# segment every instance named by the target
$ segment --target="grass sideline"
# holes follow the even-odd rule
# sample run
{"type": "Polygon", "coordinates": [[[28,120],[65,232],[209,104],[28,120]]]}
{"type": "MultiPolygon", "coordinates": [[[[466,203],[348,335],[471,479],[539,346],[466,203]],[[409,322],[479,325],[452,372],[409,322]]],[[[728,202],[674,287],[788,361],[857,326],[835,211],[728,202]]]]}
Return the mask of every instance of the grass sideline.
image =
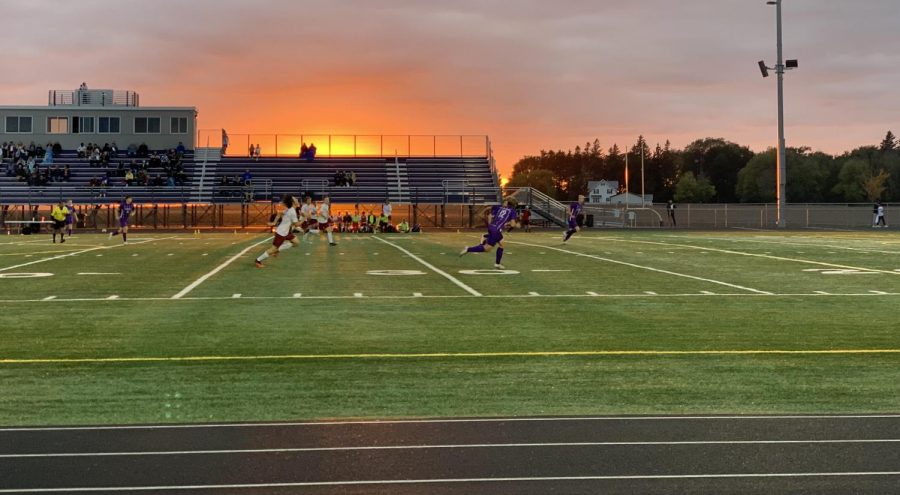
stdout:
{"type": "Polygon", "coordinates": [[[900,298],[900,236],[889,232],[767,232],[600,231],[580,234],[564,247],[554,232],[512,233],[504,261],[510,273],[493,272],[493,254],[456,257],[460,247],[477,242],[480,232],[389,236],[386,243],[367,236],[344,235],[334,249],[319,239],[283,254],[258,271],[251,261],[264,244],[237,255],[267,236],[239,234],[167,235],[138,233],[127,247],[97,235],[80,235],[61,246],[16,236],[0,241],[0,275],[51,274],[24,278],[0,277],[0,424],[7,426],[293,420],[340,418],[634,414],[869,413],[900,411],[900,346],[894,306],[900,298]],[[182,299],[170,299],[201,279],[182,299]],[[203,279],[231,258],[235,261],[203,279]],[[278,359],[286,354],[310,359],[278,359]],[[204,356],[236,359],[183,359],[204,356]]]}

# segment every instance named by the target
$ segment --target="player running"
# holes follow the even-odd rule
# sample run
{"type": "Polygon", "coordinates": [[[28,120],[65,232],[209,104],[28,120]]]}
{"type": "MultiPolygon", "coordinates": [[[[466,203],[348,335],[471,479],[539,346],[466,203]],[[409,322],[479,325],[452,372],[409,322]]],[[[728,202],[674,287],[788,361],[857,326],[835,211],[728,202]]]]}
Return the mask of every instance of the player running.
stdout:
{"type": "Polygon", "coordinates": [[[502,206],[498,205],[493,207],[488,217],[488,233],[484,236],[481,244],[474,246],[465,248],[458,254],[461,257],[469,253],[489,252],[496,245],[497,249],[494,268],[498,269],[502,269],[506,268],[501,264],[504,248],[502,242],[504,228],[508,225],[514,227],[518,226],[516,220],[517,216],[513,200],[507,199],[502,206]]]}
{"type": "Polygon", "coordinates": [[[338,244],[334,242],[333,235],[333,227],[331,223],[330,210],[330,197],[326,195],[319,207],[318,218],[319,228],[324,229],[330,246],[335,246],[338,244]]]}
{"type": "Polygon", "coordinates": [[[300,216],[301,224],[300,226],[304,233],[302,240],[305,241],[310,233],[319,234],[319,229],[317,215],[317,207],[312,201],[311,196],[305,196],[305,202],[300,210],[300,216]]]}
{"type": "Polygon", "coordinates": [[[64,231],[66,218],[69,213],[69,211],[64,202],[65,201],[60,200],[57,205],[54,205],[51,211],[51,217],[53,220],[53,227],[52,237],[53,243],[56,243],[56,238],[58,234],[60,237],[60,243],[65,243],[65,236],[64,231]]]}
{"type": "Polygon", "coordinates": [[[296,208],[300,205],[295,197],[285,194],[282,199],[282,205],[285,209],[277,215],[273,222],[268,223],[271,227],[277,225],[274,238],[271,247],[255,259],[255,266],[258,268],[264,268],[263,261],[270,257],[276,257],[280,251],[299,246],[299,241],[296,237],[293,232],[294,227],[300,224],[296,208]],[[290,243],[284,244],[285,240],[290,243]]]}
{"type": "Polygon", "coordinates": [[[584,218],[583,209],[585,201],[585,195],[578,195],[578,201],[571,203],[568,209],[568,229],[565,233],[563,240],[564,245],[575,233],[580,231],[584,223],[584,218]]]}
{"type": "Polygon", "coordinates": [[[66,207],[68,211],[65,222],[67,234],[70,239],[73,235],[74,227],[78,219],[78,215],[72,200],[71,199],[66,202],[66,207]]]}
{"type": "Polygon", "coordinates": [[[129,219],[134,213],[133,197],[127,195],[118,207],[118,217],[120,228],[108,234],[110,239],[114,236],[122,234],[123,244],[127,244],[127,235],[129,228],[129,219]]]}

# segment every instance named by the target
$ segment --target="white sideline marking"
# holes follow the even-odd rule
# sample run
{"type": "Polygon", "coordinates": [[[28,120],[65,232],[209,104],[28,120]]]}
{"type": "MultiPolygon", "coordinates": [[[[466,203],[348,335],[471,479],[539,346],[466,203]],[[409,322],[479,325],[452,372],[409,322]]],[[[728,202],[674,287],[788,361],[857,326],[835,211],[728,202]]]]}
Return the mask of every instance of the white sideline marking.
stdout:
{"type": "Polygon", "coordinates": [[[544,477],[471,478],[411,479],[307,482],[259,483],[215,485],[142,486],[120,487],[48,488],[26,489],[0,489],[0,493],[39,493],[84,492],[170,491],[177,490],[269,488],[332,486],[395,485],[429,484],[496,483],[557,481],[647,480],[700,479],[780,478],[892,476],[900,475],[900,471],[885,471],[881,472],[830,472],[808,473],[752,473],[718,474],[662,475],[616,475],[594,476],[544,477]]]}
{"type": "Polygon", "coordinates": [[[567,272],[571,272],[571,270],[565,270],[545,269],[535,269],[531,271],[537,273],[552,273],[567,272]]]}
{"type": "Polygon", "coordinates": [[[466,284],[451,275],[429,263],[420,257],[414,255],[406,249],[391,242],[376,236],[374,238],[381,242],[389,245],[401,251],[433,271],[438,274],[444,277],[453,283],[473,296],[481,298],[482,294],[466,284]]]}
{"type": "MultiPolygon", "coordinates": [[[[892,271],[866,268],[844,265],[801,259],[770,255],[770,251],[765,254],[752,253],[698,246],[686,244],[677,244],[665,242],[653,241],[645,241],[625,239],[610,239],[619,242],[624,242],[648,244],[652,244],[670,247],[680,247],[692,249],[698,249],[742,256],[753,257],[808,264],[851,270],[898,275],[900,274],[892,271]]],[[[585,239],[594,240],[589,237],[585,237],[585,239]]]]}
{"type": "MultiPolygon", "coordinates": [[[[103,246],[91,248],[70,253],[41,259],[7,267],[0,268],[0,272],[7,271],[35,264],[74,256],[94,251],[111,249],[123,246],[125,244],[118,244],[111,246],[103,246]]],[[[161,240],[171,239],[175,236],[170,237],[157,238],[134,242],[132,245],[141,244],[161,240]]]]}
{"type": "Polygon", "coordinates": [[[592,447],[665,446],[690,445],[756,445],[809,444],[859,444],[900,443],[900,439],[846,439],[826,440],[742,440],[700,441],[634,441],[612,442],[568,442],[524,443],[440,444],[364,446],[317,447],[238,449],[163,451],[86,452],[14,454],[0,454],[0,458],[48,458],[93,457],[196,455],[245,454],[268,453],[316,452],[415,450],[515,448],[592,447]]]}
{"type": "Polygon", "coordinates": [[[729,283],[675,272],[635,264],[583,253],[543,245],[509,241],[508,244],[516,244],[542,248],[549,249],[578,256],[590,258],[602,261],[665,274],[716,284],[764,295],[773,295],[773,293],[729,283]]]}
{"type": "Polygon", "coordinates": [[[513,423],[568,422],[589,421],[593,422],[638,421],[749,420],[816,420],[891,419],[900,420],[900,414],[861,414],[857,415],[729,415],[721,416],[700,415],[686,416],[640,416],[526,417],[467,418],[423,419],[369,420],[327,421],[316,422],[312,421],[260,423],[217,423],[195,424],[145,425],[75,426],[21,427],[8,427],[0,428],[0,432],[9,433],[43,431],[79,431],[197,429],[242,428],[297,427],[373,425],[483,423],[513,423]]]}
{"type": "Polygon", "coordinates": [[[44,298],[43,301],[49,301],[55,299],[56,299],[57,296],[48,296],[44,298]]]}
{"type": "MultiPolygon", "coordinates": [[[[542,294],[538,297],[553,299],[598,297],[612,299],[667,298],[675,299],[682,298],[790,298],[808,297],[855,298],[895,297],[900,296],[900,292],[896,293],[875,294],[870,292],[862,293],[831,293],[820,291],[809,293],[771,293],[767,294],[749,293],[715,293],[711,294],[689,293],[658,294],[653,296],[642,293],[622,294],[604,294],[593,292],[589,292],[578,294],[542,294]]],[[[508,294],[504,295],[485,295],[481,296],[461,295],[422,295],[428,299],[465,299],[479,297],[490,299],[508,299],[535,298],[531,295],[508,294]]],[[[133,301],[137,302],[158,301],[173,301],[173,297],[122,297],[117,301],[133,301]]],[[[179,298],[188,301],[210,301],[231,300],[232,296],[198,296],[179,298]]],[[[63,303],[80,302],[92,302],[107,301],[107,298],[58,298],[53,301],[63,303]]],[[[304,296],[304,300],[334,300],[351,299],[355,296],[337,296],[304,296]]],[[[248,296],[241,299],[248,300],[276,300],[293,299],[293,296],[248,296]]],[[[43,302],[43,299],[0,299],[0,304],[30,303],[43,302]]],[[[410,299],[414,296],[394,295],[375,295],[366,297],[372,299],[397,300],[410,299]]]]}
{"type": "Polygon", "coordinates": [[[80,272],[76,275],[83,276],[106,276],[117,275],[121,275],[121,273],[113,273],[93,272],[80,272]]]}
{"type": "Polygon", "coordinates": [[[273,237],[268,237],[260,241],[249,246],[220,265],[208,273],[202,276],[176,294],[171,297],[171,299],[180,299],[189,293],[198,286],[217,273],[225,268],[240,257],[255,247],[266,242],[270,241],[273,237]]]}

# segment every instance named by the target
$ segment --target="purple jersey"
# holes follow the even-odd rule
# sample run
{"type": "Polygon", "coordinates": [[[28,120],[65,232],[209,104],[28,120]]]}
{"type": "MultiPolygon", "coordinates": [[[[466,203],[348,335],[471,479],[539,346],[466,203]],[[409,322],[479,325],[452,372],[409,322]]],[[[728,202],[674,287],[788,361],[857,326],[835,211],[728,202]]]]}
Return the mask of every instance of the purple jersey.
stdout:
{"type": "Polygon", "coordinates": [[[583,210],[583,205],[579,202],[572,202],[569,207],[571,212],[570,217],[571,218],[573,219],[579,215],[582,214],[583,210]]]}
{"type": "Polygon", "coordinates": [[[132,203],[130,204],[123,201],[119,204],[120,214],[120,221],[126,221],[129,219],[132,212],[134,208],[134,204],[132,203]]]}
{"type": "Polygon", "coordinates": [[[493,206],[491,213],[492,219],[489,226],[501,231],[508,223],[516,219],[517,215],[515,209],[501,206],[493,206]]]}

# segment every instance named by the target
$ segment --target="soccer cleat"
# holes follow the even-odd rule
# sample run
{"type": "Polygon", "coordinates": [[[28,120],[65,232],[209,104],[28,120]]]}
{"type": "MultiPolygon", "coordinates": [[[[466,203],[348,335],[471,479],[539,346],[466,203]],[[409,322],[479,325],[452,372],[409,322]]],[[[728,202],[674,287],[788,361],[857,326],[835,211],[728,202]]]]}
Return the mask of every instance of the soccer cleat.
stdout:
{"type": "Polygon", "coordinates": [[[64,243],[67,241],[64,239],[62,239],[61,238],[60,243],[64,243]]]}
{"type": "Polygon", "coordinates": [[[329,243],[330,246],[337,246],[337,243],[333,242],[329,243]]]}
{"type": "Polygon", "coordinates": [[[108,239],[112,239],[114,236],[114,232],[110,232],[108,236],[108,239]]]}
{"type": "Polygon", "coordinates": [[[255,262],[255,267],[258,268],[263,268],[265,267],[262,262],[261,262],[257,260],[255,262]]]}
{"type": "Polygon", "coordinates": [[[505,266],[501,264],[498,263],[494,265],[495,269],[502,270],[506,269],[505,268],[505,266]]]}

